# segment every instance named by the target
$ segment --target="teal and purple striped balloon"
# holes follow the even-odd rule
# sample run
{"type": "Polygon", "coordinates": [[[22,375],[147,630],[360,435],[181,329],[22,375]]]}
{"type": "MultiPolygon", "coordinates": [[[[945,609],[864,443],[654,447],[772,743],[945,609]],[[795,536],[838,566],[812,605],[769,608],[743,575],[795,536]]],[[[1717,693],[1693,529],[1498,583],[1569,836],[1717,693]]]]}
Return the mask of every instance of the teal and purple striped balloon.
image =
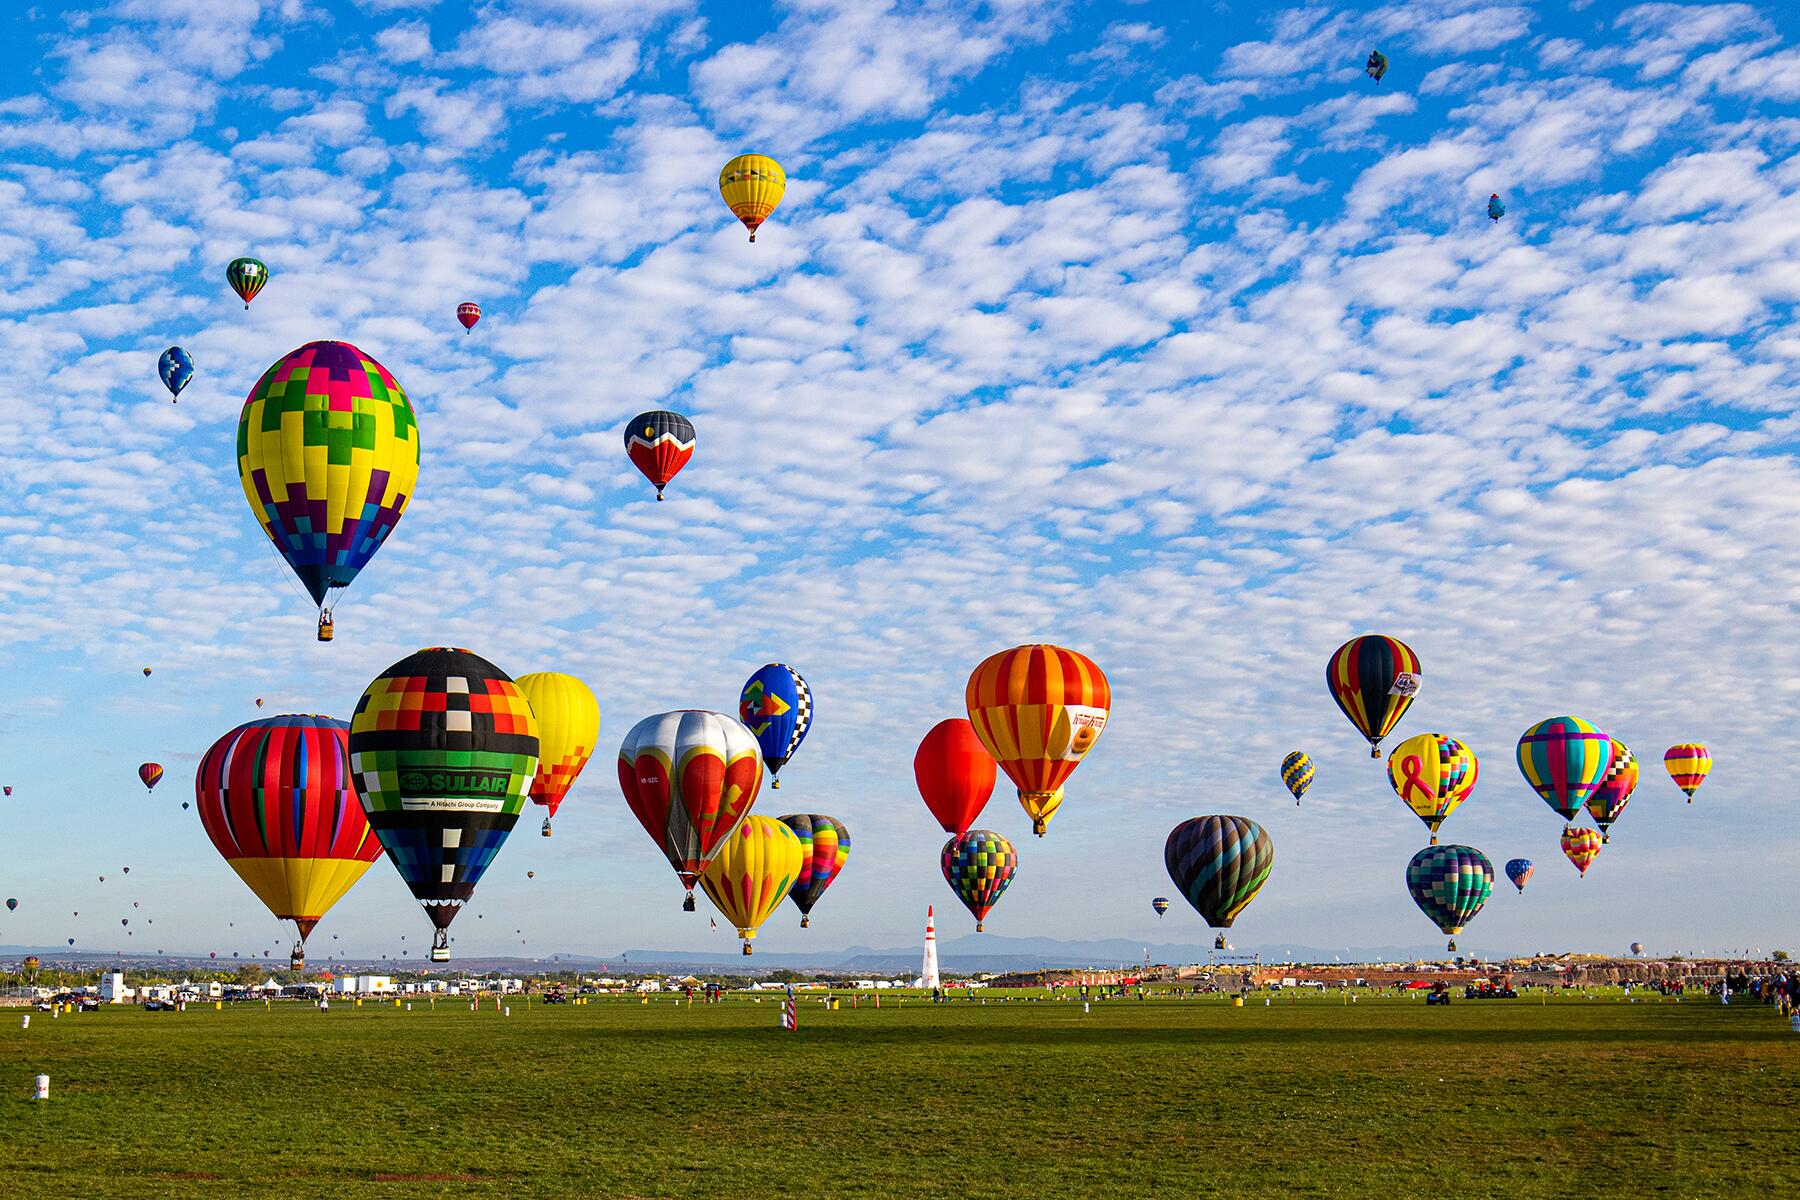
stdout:
{"type": "Polygon", "coordinates": [[[1187,819],[1170,832],[1165,847],[1165,866],[1181,893],[1212,928],[1229,928],[1238,914],[1252,901],[1271,874],[1273,855],[1273,840],[1259,824],[1241,816],[1211,815],[1187,819]]]}
{"type": "Polygon", "coordinates": [[[1517,745],[1517,762],[1524,776],[1535,792],[1566,821],[1573,821],[1604,778],[1614,754],[1611,737],[1580,717],[1560,716],[1544,720],[1525,731],[1517,745]]]}
{"type": "MultiPolygon", "coordinates": [[[[1479,850],[1466,846],[1453,844],[1426,847],[1413,856],[1406,869],[1406,884],[1416,905],[1445,934],[1455,936],[1478,914],[1491,894],[1495,876],[1492,864],[1479,850]]],[[[1456,949],[1453,941],[1448,948],[1456,949]]]]}

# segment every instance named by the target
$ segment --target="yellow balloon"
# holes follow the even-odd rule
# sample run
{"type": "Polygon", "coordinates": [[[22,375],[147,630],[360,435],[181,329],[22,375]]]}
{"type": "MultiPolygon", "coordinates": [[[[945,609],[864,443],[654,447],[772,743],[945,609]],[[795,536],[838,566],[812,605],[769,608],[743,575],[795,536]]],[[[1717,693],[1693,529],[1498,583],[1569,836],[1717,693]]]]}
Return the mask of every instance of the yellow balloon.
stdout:
{"type": "Polygon", "coordinates": [[[545,836],[551,836],[550,820],[592,754],[597,742],[600,715],[596,698],[587,685],[572,675],[552,671],[524,674],[515,681],[528,702],[537,721],[540,742],[539,765],[530,790],[532,801],[549,809],[540,832],[545,836]]]}
{"type": "Polygon", "coordinates": [[[743,154],[732,159],[721,169],[719,184],[721,194],[726,204],[749,231],[749,241],[755,243],[757,229],[781,201],[785,193],[786,179],[784,170],[773,158],[758,154],[743,154]]]}
{"type": "Polygon", "coordinates": [[[749,816],[715,856],[700,878],[703,888],[724,917],[735,926],[739,937],[743,939],[743,953],[748,955],[758,927],[785,900],[801,870],[804,854],[800,840],[787,825],[776,819],[754,816],[749,816]]]}
{"type": "Polygon", "coordinates": [[[1390,754],[1387,765],[1390,783],[1403,802],[1424,822],[1432,834],[1431,843],[1436,845],[1439,826],[1471,793],[1478,779],[1479,765],[1474,753],[1457,739],[1443,733],[1423,733],[1407,739],[1390,754]]]}

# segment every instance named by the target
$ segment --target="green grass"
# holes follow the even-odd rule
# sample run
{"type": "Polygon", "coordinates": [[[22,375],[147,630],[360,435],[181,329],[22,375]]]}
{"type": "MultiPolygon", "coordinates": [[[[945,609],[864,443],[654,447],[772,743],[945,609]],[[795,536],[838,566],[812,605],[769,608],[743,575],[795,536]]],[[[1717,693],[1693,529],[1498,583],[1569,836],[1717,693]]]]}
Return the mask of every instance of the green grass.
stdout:
{"type": "Polygon", "coordinates": [[[830,1012],[803,1001],[798,1035],[777,1029],[777,1001],[685,1007],[665,999],[473,1014],[455,999],[413,1009],[262,1007],[155,1014],[128,1009],[56,1018],[0,1013],[0,1193],[7,1196],[694,1197],[1415,1196],[1719,1195],[1785,1191],[1800,1108],[1800,1040],[1766,1007],[1590,999],[1465,1002],[1428,1010],[1417,999],[1284,997],[1235,1010],[1224,999],[1076,1002],[897,1005],[830,1012]],[[53,1076],[49,1103],[27,1100],[37,1072],[53,1076]]]}

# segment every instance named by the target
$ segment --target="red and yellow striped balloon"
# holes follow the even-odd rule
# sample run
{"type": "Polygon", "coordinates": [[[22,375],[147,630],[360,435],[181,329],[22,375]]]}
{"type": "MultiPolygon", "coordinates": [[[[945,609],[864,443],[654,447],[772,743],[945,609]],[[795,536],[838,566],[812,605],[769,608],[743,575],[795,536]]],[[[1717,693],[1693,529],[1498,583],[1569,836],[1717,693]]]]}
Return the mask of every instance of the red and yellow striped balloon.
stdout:
{"type": "Polygon", "coordinates": [[[1690,804],[1695,792],[1705,780],[1712,767],[1712,759],[1706,745],[1698,743],[1684,743],[1672,746],[1665,752],[1664,761],[1665,767],[1676,784],[1686,795],[1690,804]]]}
{"type": "Polygon", "coordinates": [[[1561,845],[1565,855],[1582,876],[1600,852],[1603,843],[1601,834],[1595,830],[1577,826],[1566,826],[1561,837],[1561,845]]]}
{"type": "Polygon", "coordinates": [[[802,868],[804,853],[800,838],[780,820],[757,816],[747,817],[705,868],[699,879],[709,898],[735,928],[743,943],[743,954],[750,955],[757,929],[788,895],[802,868]]]}
{"type": "Polygon", "coordinates": [[[1035,834],[1043,836],[1050,816],[1061,803],[1064,783],[1100,737],[1108,719],[1111,697],[1107,679],[1096,663],[1076,652],[1046,643],[1016,647],[989,657],[971,674],[966,691],[967,713],[980,741],[1019,790],[1020,803],[1033,820],[1035,834]]]}

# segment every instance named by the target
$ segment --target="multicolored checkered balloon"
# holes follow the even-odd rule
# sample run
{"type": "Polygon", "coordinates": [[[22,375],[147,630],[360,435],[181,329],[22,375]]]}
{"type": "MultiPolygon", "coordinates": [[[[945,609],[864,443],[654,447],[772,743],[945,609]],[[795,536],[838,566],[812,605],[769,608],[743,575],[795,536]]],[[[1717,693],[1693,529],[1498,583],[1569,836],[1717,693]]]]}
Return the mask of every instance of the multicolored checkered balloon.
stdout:
{"type": "Polygon", "coordinates": [[[515,825],[538,767],[539,741],[533,710],[515,683],[497,667],[467,650],[440,647],[421,650],[388,668],[366,688],[351,719],[348,745],[351,769],[371,827],[437,930],[432,961],[448,961],[447,930],[515,825]]]}
{"type": "Polygon", "coordinates": [[[973,829],[946,842],[941,851],[941,866],[946,881],[977,920],[977,932],[982,932],[984,919],[1009,885],[1016,871],[1018,856],[1011,842],[1001,834],[989,830],[973,829]]]}
{"type": "Polygon", "coordinates": [[[1495,876],[1492,863],[1478,850],[1466,845],[1427,846],[1412,857],[1405,871],[1406,884],[1417,906],[1445,934],[1455,936],[1478,914],[1491,894],[1495,876]]]}

